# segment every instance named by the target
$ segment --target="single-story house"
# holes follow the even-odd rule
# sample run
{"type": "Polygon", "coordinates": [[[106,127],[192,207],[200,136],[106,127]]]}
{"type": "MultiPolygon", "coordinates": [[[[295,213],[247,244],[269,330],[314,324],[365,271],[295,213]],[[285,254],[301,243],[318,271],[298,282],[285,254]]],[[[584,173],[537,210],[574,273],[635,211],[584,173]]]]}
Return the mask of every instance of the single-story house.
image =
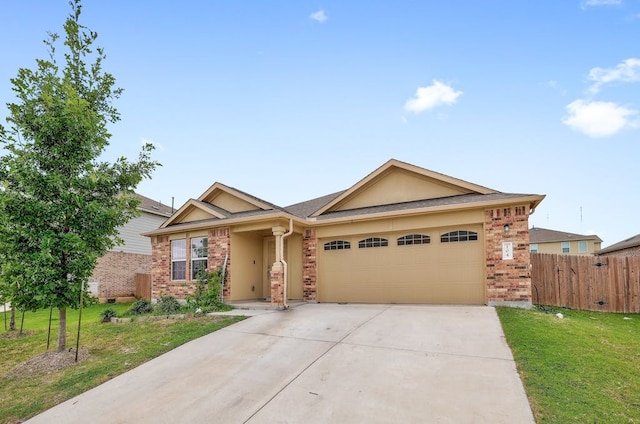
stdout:
{"type": "Polygon", "coordinates": [[[219,269],[226,263],[226,279],[223,290],[225,301],[268,299],[275,305],[286,306],[288,300],[297,299],[312,302],[479,304],[531,305],[531,293],[528,219],[545,195],[505,193],[392,159],[346,190],[286,207],[280,207],[217,181],[196,199],[190,199],[157,229],[147,232],[152,244],[152,298],[167,294],[183,299],[193,290],[197,273],[202,268],[219,269]]]}
{"type": "Polygon", "coordinates": [[[584,235],[536,227],[529,229],[530,241],[530,253],[572,254],[581,255],[591,255],[596,251],[600,249],[602,241],[597,235],[584,235]]]}
{"type": "Polygon", "coordinates": [[[601,256],[636,256],[640,255],[640,233],[634,236],[619,242],[611,245],[605,248],[595,252],[596,255],[601,256]]]}
{"type": "Polygon", "coordinates": [[[173,208],[136,193],[141,203],[138,207],[140,215],[131,219],[128,223],[117,230],[124,243],[109,251],[99,259],[93,274],[89,280],[89,288],[93,295],[104,301],[109,298],[130,297],[136,293],[136,274],[151,274],[151,245],[148,238],[140,234],[157,228],[172,215],[173,208]]]}

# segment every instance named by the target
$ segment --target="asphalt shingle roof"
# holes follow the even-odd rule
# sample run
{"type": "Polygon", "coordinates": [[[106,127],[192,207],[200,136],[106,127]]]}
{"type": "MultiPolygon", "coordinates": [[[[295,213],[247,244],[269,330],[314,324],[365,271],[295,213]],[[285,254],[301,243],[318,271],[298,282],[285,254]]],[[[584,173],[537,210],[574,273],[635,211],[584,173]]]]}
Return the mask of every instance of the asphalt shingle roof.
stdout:
{"type": "Polygon", "coordinates": [[[609,246],[596,252],[596,254],[601,254],[608,253],[616,251],[635,247],[640,246],[640,234],[636,235],[624,240],[609,246]]]}
{"type": "Polygon", "coordinates": [[[594,240],[598,242],[603,242],[597,235],[584,235],[559,231],[536,227],[534,227],[529,230],[530,239],[530,243],[536,243],[555,242],[577,240],[594,240]]]}

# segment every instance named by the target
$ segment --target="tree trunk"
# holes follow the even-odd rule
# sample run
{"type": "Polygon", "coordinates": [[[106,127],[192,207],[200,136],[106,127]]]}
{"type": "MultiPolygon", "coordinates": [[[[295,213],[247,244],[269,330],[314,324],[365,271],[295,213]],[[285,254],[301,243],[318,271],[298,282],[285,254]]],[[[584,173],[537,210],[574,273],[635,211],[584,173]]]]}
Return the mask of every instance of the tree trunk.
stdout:
{"type": "Polygon", "coordinates": [[[15,331],[16,330],[15,315],[15,307],[12,305],[11,309],[10,322],[9,330],[11,331],[15,331]]]}
{"type": "Polygon", "coordinates": [[[57,352],[63,352],[66,348],[66,308],[59,308],[59,324],[58,337],[57,352]]]}

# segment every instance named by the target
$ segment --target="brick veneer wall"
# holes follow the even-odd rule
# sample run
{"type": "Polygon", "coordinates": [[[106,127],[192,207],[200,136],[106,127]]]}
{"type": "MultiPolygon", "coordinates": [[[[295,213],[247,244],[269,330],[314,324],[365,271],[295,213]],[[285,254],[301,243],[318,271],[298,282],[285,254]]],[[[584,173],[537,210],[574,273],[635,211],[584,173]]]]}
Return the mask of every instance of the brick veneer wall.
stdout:
{"type": "Polygon", "coordinates": [[[528,218],[529,210],[524,206],[516,207],[485,210],[485,226],[487,301],[488,305],[495,305],[530,306],[532,297],[531,288],[528,218]],[[502,242],[513,242],[513,260],[502,260],[502,242]],[[504,228],[505,223],[509,225],[509,230],[507,233],[504,228]]]}
{"type": "Polygon", "coordinates": [[[317,280],[317,244],[316,231],[313,229],[307,229],[304,231],[303,246],[303,297],[305,301],[317,301],[317,288],[316,284],[317,280]]]}
{"type": "Polygon", "coordinates": [[[230,229],[226,226],[225,228],[211,229],[208,234],[208,270],[214,270],[221,269],[224,264],[225,257],[227,257],[227,264],[225,277],[225,281],[223,287],[223,296],[225,300],[229,299],[231,292],[231,277],[230,273],[231,255],[231,246],[230,229]]]}
{"type": "MultiPolygon", "coordinates": [[[[151,262],[152,286],[151,295],[152,299],[157,299],[162,295],[170,295],[183,301],[189,295],[193,293],[197,282],[190,280],[190,249],[187,249],[187,281],[171,281],[171,244],[168,236],[157,236],[152,239],[152,255],[151,262]]],[[[218,228],[208,231],[208,270],[220,269],[223,265],[225,257],[228,255],[224,289],[224,298],[228,300],[230,293],[230,265],[231,261],[230,248],[230,233],[229,228],[218,228]]]]}
{"type": "Polygon", "coordinates": [[[270,273],[271,300],[271,305],[283,305],[284,299],[284,292],[283,288],[284,282],[284,275],[283,270],[277,269],[272,269],[270,273]]]}
{"type": "Polygon", "coordinates": [[[136,292],[136,288],[135,273],[142,273],[147,274],[151,273],[152,261],[152,257],[149,255],[110,251],[97,260],[97,265],[91,277],[88,282],[98,282],[98,290],[97,297],[102,298],[126,297],[133,296],[136,292]]]}

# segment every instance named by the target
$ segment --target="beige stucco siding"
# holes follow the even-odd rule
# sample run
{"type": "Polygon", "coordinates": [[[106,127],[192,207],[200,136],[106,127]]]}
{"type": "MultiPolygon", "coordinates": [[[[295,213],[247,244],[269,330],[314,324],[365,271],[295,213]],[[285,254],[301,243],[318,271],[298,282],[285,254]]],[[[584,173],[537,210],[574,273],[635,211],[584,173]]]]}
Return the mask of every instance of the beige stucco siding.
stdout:
{"type": "Polygon", "coordinates": [[[396,232],[371,232],[370,234],[319,238],[318,249],[318,300],[322,302],[408,303],[485,304],[484,269],[484,238],[482,225],[478,223],[443,227],[414,228],[396,232]],[[440,236],[444,233],[458,230],[475,231],[479,240],[451,243],[440,243],[440,236]],[[432,239],[429,244],[399,246],[396,239],[409,234],[426,234],[432,239]],[[368,237],[380,237],[388,240],[388,247],[358,248],[359,241],[368,237]],[[324,244],[333,240],[343,240],[351,243],[351,249],[324,251],[324,244]]]}
{"type": "Polygon", "coordinates": [[[286,246],[286,256],[285,258],[288,264],[288,287],[287,285],[288,298],[298,300],[303,298],[303,256],[302,251],[303,239],[301,234],[294,233],[286,239],[285,248],[286,246]]]}
{"type": "Polygon", "coordinates": [[[240,212],[254,210],[258,208],[254,205],[230,194],[223,192],[215,197],[211,203],[230,212],[240,212]]]}
{"type": "MultiPolygon", "coordinates": [[[[593,240],[587,240],[587,252],[579,252],[579,240],[569,240],[570,250],[569,254],[582,255],[590,255],[597,250],[601,249],[601,242],[597,242],[593,240]]],[[[562,254],[562,242],[558,241],[559,242],[553,242],[537,243],[538,248],[537,253],[541,253],[562,254]]]]}
{"type": "Polygon", "coordinates": [[[370,221],[352,222],[317,227],[316,232],[318,238],[323,238],[336,237],[344,235],[366,234],[378,232],[384,232],[407,231],[416,228],[430,228],[461,225],[471,225],[483,222],[484,214],[483,210],[471,210],[467,211],[443,213],[428,215],[421,215],[374,220],[370,221]]]}
{"type": "Polygon", "coordinates": [[[346,200],[331,210],[343,210],[384,204],[405,202],[429,198],[435,198],[451,196],[468,193],[469,191],[430,178],[405,171],[397,170],[386,175],[382,178],[376,179],[362,188],[358,195],[346,200]]]}
{"type": "Polygon", "coordinates": [[[263,293],[262,277],[263,263],[263,237],[258,233],[231,233],[231,242],[233,258],[231,262],[230,273],[232,280],[231,291],[229,300],[243,300],[261,298],[266,296],[263,293]]]}

